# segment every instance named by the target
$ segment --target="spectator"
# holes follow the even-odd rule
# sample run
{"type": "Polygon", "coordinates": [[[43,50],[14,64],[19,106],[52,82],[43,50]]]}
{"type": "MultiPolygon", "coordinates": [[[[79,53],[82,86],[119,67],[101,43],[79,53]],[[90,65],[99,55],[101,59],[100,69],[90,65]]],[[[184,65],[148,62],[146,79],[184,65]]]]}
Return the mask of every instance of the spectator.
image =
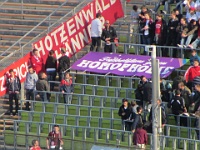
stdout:
{"type": "Polygon", "coordinates": [[[180,82],[178,85],[179,89],[181,93],[181,95],[179,96],[183,97],[183,98],[185,101],[185,106],[187,110],[188,111],[189,111],[189,107],[192,103],[191,102],[191,90],[186,86],[185,86],[184,82],[180,82]]]}
{"type": "Polygon", "coordinates": [[[185,80],[189,89],[192,91],[192,83],[193,79],[197,76],[200,76],[200,71],[199,60],[194,60],[193,62],[193,66],[191,66],[187,69],[184,78],[185,76],[185,80]]]}
{"type": "Polygon", "coordinates": [[[178,9],[174,9],[173,11],[175,12],[177,19],[178,17],[179,23],[180,21],[183,16],[178,9]]]}
{"type": "Polygon", "coordinates": [[[100,12],[96,14],[96,19],[93,20],[91,24],[91,35],[92,43],[90,49],[90,51],[94,51],[95,46],[97,45],[96,51],[100,51],[101,41],[102,28],[102,24],[100,20],[102,16],[100,12]]]}
{"type": "Polygon", "coordinates": [[[197,36],[198,36],[195,41],[194,41],[189,45],[187,46],[192,49],[196,49],[200,42],[200,18],[198,21],[198,25],[197,36]]]}
{"type": "Polygon", "coordinates": [[[195,103],[194,110],[193,111],[194,113],[200,109],[200,77],[199,76],[195,78],[194,78],[193,82],[195,91],[195,93],[193,97],[193,103],[195,103]]]}
{"type": "Polygon", "coordinates": [[[138,126],[138,127],[135,132],[133,136],[133,144],[137,146],[136,147],[141,149],[145,149],[145,148],[147,144],[147,140],[148,138],[147,133],[143,128],[143,124],[139,123],[138,126]]]}
{"type": "Polygon", "coordinates": [[[143,87],[143,101],[148,102],[146,103],[151,103],[152,97],[152,82],[147,80],[148,79],[144,76],[141,76],[141,79],[143,87]]]}
{"type": "Polygon", "coordinates": [[[127,99],[125,99],[124,98],[123,103],[120,107],[118,113],[119,116],[121,116],[123,126],[125,130],[130,131],[131,131],[131,128],[132,122],[128,121],[133,118],[131,118],[132,110],[132,109],[129,104],[127,99]]]}
{"type": "Polygon", "coordinates": [[[136,36],[133,35],[137,33],[138,33],[138,29],[139,17],[140,12],[141,12],[136,5],[133,5],[133,10],[131,12],[131,19],[132,21],[130,25],[130,36],[134,37],[133,38],[133,43],[136,43],[134,44],[138,43],[136,36]]]}
{"type": "Polygon", "coordinates": [[[58,150],[62,149],[62,145],[64,144],[62,138],[61,131],[60,133],[59,125],[54,125],[53,129],[54,127],[53,131],[51,131],[48,135],[47,140],[46,138],[47,149],[50,150],[48,149],[53,150],[58,150]]]}
{"type": "Polygon", "coordinates": [[[177,124],[178,126],[179,124],[177,117],[179,115],[184,114],[182,113],[187,112],[186,107],[185,109],[185,104],[184,99],[179,95],[181,94],[180,90],[175,90],[175,97],[173,98],[172,99],[168,104],[168,107],[171,108],[173,114],[177,116],[174,116],[175,120],[177,124]]]}
{"type": "MultiPolygon", "coordinates": [[[[150,14],[147,12],[144,13],[145,19],[142,26],[141,30],[143,33],[143,39],[142,37],[143,44],[149,45],[152,44],[154,38],[155,30],[155,25],[152,19],[151,18],[150,14]]],[[[145,51],[144,54],[146,54],[145,51]]]]}
{"type": "Polygon", "coordinates": [[[172,91],[172,87],[171,83],[167,82],[165,81],[167,80],[161,79],[160,80],[160,87],[161,97],[162,101],[169,102],[169,101],[171,98],[172,91]]]}
{"type": "Polygon", "coordinates": [[[181,45],[178,44],[178,46],[182,48],[186,48],[191,42],[193,38],[196,34],[196,32],[198,29],[198,27],[195,20],[192,19],[189,23],[188,26],[188,33],[187,31],[186,36],[181,38],[181,45]]]}
{"type": "Polygon", "coordinates": [[[189,13],[187,13],[186,18],[188,23],[192,20],[198,21],[196,20],[198,20],[197,16],[195,12],[195,8],[193,7],[192,6],[189,10],[189,13]]]}
{"type": "Polygon", "coordinates": [[[60,89],[63,94],[64,99],[64,103],[71,104],[72,99],[72,95],[71,95],[73,92],[73,88],[72,79],[69,74],[70,73],[66,73],[64,79],[63,78],[60,85],[60,89]]]}
{"type": "Polygon", "coordinates": [[[190,65],[193,66],[194,62],[194,60],[199,60],[200,62],[200,55],[199,57],[195,49],[192,49],[191,52],[190,61],[190,65]]]}
{"type": "Polygon", "coordinates": [[[178,72],[178,76],[176,76],[173,80],[172,86],[172,90],[174,90],[178,89],[178,85],[180,82],[184,82],[185,84],[184,73],[182,72],[178,72]]]}
{"type": "Polygon", "coordinates": [[[20,89],[21,91],[21,83],[19,77],[15,75],[14,71],[15,70],[11,69],[9,71],[10,76],[7,80],[6,82],[6,86],[8,91],[9,97],[9,101],[10,115],[13,116],[13,100],[15,100],[15,115],[19,114],[18,113],[19,103],[18,104],[20,89]]]}
{"type": "Polygon", "coordinates": [[[116,30],[115,31],[114,27],[110,26],[109,20],[106,20],[105,23],[105,28],[103,30],[101,37],[102,40],[105,41],[104,52],[110,52],[110,53],[114,51],[116,50],[114,49],[116,49],[114,44],[110,43],[113,42],[114,42],[115,38],[117,37],[116,30]]]}
{"type": "Polygon", "coordinates": [[[37,49],[33,49],[31,59],[30,57],[31,65],[35,71],[36,73],[37,74],[42,71],[44,71],[44,66],[43,59],[44,58],[40,57],[39,51],[37,49]]]}
{"type": "MultiPolygon", "coordinates": [[[[45,66],[46,71],[47,75],[48,82],[49,81],[55,81],[56,77],[57,65],[57,61],[55,57],[54,56],[54,50],[50,50],[52,51],[49,51],[49,55],[46,61],[45,66]]],[[[50,83],[50,90],[53,91],[54,89],[54,87],[55,83],[50,83]]]]}
{"type": "Polygon", "coordinates": [[[30,150],[41,150],[40,145],[39,147],[39,142],[37,140],[33,140],[32,143],[32,148],[31,146],[30,150]]]}
{"type": "Polygon", "coordinates": [[[182,3],[185,4],[186,13],[186,17],[190,12],[191,7],[193,10],[195,6],[195,4],[193,0],[186,0],[182,3]]]}
{"type": "Polygon", "coordinates": [[[50,92],[49,84],[48,83],[46,79],[47,77],[45,73],[44,72],[40,72],[38,76],[39,78],[37,82],[36,83],[36,90],[37,90],[40,97],[42,101],[49,101],[50,95],[48,92],[50,92]]]}
{"type": "Polygon", "coordinates": [[[132,115],[134,119],[134,115],[135,116],[137,112],[137,108],[138,106],[136,102],[137,101],[131,101],[132,115]]]}
{"type": "MultiPolygon", "coordinates": [[[[38,79],[38,76],[35,71],[34,71],[32,66],[29,66],[28,69],[28,73],[26,75],[25,85],[26,93],[26,100],[33,100],[34,98],[34,92],[36,89],[36,83],[38,79]]],[[[29,101],[27,101],[26,104],[26,110],[28,111],[30,110],[29,106],[30,107],[29,101]]]]}
{"type": "MultiPolygon", "coordinates": [[[[165,44],[166,42],[167,29],[167,25],[165,21],[162,17],[162,14],[158,14],[156,15],[155,28],[155,41],[156,45],[160,45],[161,46],[165,44]]],[[[166,56],[168,55],[164,50],[163,48],[162,50],[162,56],[166,56]]]]}
{"type": "Polygon", "coordinates": [[[200,1],[198,0],[196,0],[194,7],[196,11],[196,14],[199,20],[200,17],[200,1]]]}
{"type": "Polygon", "coordinates": [[[134,118],[134,120],[132,126],[132,132],[134,133],[136,130],[138,126],[138,124],[143,124],[142,116],[141,115],[143,110],[142,107],[138,106],[140,107],[137,107],[137,112],[134,118]]]}
{"type": "Polygon", "coordinates": [[[61,81],[63,78],[65,70],[66,71],[70,72],[69,71],[70,65],[70,61],[69,57],[65,55],[66,51],[63,47],[61,50],[61,52],[62,56],[60,57],[58,61],[59,61],[58,70],[59,77],[59,81],[61,81]]]}

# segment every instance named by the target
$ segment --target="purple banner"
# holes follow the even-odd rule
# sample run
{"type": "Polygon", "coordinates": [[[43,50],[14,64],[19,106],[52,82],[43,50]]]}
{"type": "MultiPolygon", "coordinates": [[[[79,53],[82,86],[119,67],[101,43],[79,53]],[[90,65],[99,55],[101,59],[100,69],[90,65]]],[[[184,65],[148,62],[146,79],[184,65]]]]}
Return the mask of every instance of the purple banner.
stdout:
{"type": "MultiPolygon", "coordinates": [[[[71,68],[75,70],[79,70],[84,71],[99,73],[107,74],[108,73],[117,75],[122,76],[141,76],[143,75],[147,77],[147,78],[151,78],[152,73],[151,70],[151,60],[150,62],[151,57],[149,56],[137,55],[127,54],[111,53],[95,52],[91,52],[86,55],[74,63],[71,68]]],[[[171,72],[175,69],[180,67],[187,63],[187,59],[172,58],[162,57],[157,57],[158,60],[159,58],[160,64],[160,78],[164,78],[171,74],[171,72]]]]}

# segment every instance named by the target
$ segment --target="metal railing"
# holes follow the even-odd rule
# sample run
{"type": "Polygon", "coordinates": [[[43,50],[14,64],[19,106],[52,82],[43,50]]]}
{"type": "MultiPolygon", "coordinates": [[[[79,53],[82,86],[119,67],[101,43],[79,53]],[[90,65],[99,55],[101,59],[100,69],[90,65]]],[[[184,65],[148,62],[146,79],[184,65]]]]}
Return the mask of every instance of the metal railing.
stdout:
{"type": "MultiPolygon", "coordinates": [[[[81,139],[81,141],[85,142],[89,140],[95,143],[103,142],[102,144],[106,145],[104,144],[115,143],[112,145],[118,146],[122,146],[120,143],[123,143],[124,148],[125,147],[129,148],[132,147],[132,133],[127,131],[118,130],[102,128],[98,128],[79,126],[72,126],[64,124],[59,124],[61,133],[62,133],[64,139],[65,138],[69,138],[73,140],[81,139]]],[[[25,145],[27,148],[29,145],[26,139],[28,139],[27,136],[32,135],[33,135],[34,139],[35,137],[39,137],[44,133],[48,134],[48,132],[52,131],[52,129],[55,124],[53,123],[46,123],[27,121],[14,120],[14,124],[13,127],[14,131],[9,132],[5,130],[4,130],[3,135],[4,133],[4,146],[5,148],[8,142],[9,144],[8,138],[10,141],[12,137],[14,140],[14,142],[13,146],[16,147],[19,145],[25,145]],[[35,126],[38,130],[34,133],[29,132],[29,127],[32,127],[30,126],[35,126]],[[21,123],[24,127],[20,133],[18,129],[18,127],[21,123]],[[19,142],[18,138],[22,137],[21,135],[25,136],[23,140],[21,139],[19,142]]],[[[199,148],[199,142],[200,141],[189,138],[174,137],[174,136],[161,135],[159,136],[160,140],[160,146],[162,150],[166,147],[167,148],[168,147],[174,150],[181,148],[182,149],[187,150],[188,148],[196,150],[199,148]],[[178,140],[181,144],[182,145],[178,145],[178,140]]],[[[150,140],[148,143],[147,149],[148,147],[149,149],[152,142],[152,139],[151,134],[148,134],[150,140]]],[[[174,127],[176,129],[179,127],[168,125],[165,126],[170,128],[174,127]]],[[[5,129],[5,125],[8,120],[4,120],[4,129],[5,129]]],[[[194,128],[190,128],[190,130],[197,130],[194,128]]],[[[41,139],[39,138],[39,142],[41,139]]]]}
{"type": "Polygon", "coordinates": [[[44,36],[49,32],[55,27],[61,24],[67,17],[71,16],[77,12],[87,3],[91,1],[92,0],[83,0],[73,9],[69,12],[67,13],[58,20],[52,24],[49,25],[48,29],[47,29],[43,31],[28,42],[24,45],[19,47],[21,48],[17,50],[13,50],[13,48],[14,46],[19,44],[20,46],[21,41],[28,35],[30,34],[36,29],[43,23],[46,21],[47,21],[51,20],[51,16],[55,13],[67,3],[69,1],[66,1],[56,9],[48,16],[44,19],[28,32],[16,42],[5,51],[1,54],[1,56],[5,54],[9,51],[12,51],[9,55],[0,60],[0,62],[5,62],[0,64],[3,65],[3,63],[5,67],[13,62],[8,62],[8,64],[5,63],[6,60],[10,59],[10,57],[18,53],[19,55],[20,53],[22,57],[23,56],[29,52],[30,52],[30,48],[32,47],[32,43],[39,39],[39,38],[44,36]],[[26,46],[28,49],[29,50],[25,49],[26,46]]]}

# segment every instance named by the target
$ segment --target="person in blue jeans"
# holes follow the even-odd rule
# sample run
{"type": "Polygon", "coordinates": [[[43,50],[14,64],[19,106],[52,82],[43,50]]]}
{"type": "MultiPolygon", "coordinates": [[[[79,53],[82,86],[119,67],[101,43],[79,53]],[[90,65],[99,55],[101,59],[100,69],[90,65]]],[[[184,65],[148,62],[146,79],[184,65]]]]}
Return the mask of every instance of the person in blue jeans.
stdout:
{"type": "Polygon", "coordinates": [[[187,46],[192,49],[196,49],[199,44],[200,44],[200,18],[198,21],[198,29],[197,34],[198,36],[194,42],[193,42],[189,45],[187,46]]]}
{"type": "MultiPolygon", "coordinates": [[[[45,66],[46,71],[47,75],[48,82],[49,81],[55,81],[56,77],[57,69],[57,61],[55,57],[54,56],[54,50],[50,50],[52,51],[49,51],[49,55],[46,61],[45,66]]],[[[50,90],[53,91],[54,89],[54,87],[55,83],[50,83],[50,90]]]]}

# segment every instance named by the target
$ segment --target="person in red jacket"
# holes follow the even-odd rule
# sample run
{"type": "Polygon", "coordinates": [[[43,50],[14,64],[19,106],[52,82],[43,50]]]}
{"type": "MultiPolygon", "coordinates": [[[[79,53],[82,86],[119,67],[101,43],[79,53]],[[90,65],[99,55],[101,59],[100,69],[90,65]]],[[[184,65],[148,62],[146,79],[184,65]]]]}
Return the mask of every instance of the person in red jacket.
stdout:
{"type": "Polygon", "coordinates": [[[37,74],[42,71],[44,71],[44,66],[43,59],[44,58],[40,57],[39,52],[37,49],[33,49],[31,59],[30,57],[31,65],[37,74]]]}
{"type": "Polygon", "coordinates": [[[32,148],[31,146],[30,150],[41,150],[40,145],[39,147],[39,142],[37,140],[33,140],[32,143],[32,148]]]}
{"type": "Polygon", "coordinates": [[[133,136],[133,144],[136,145],[136,148],[143,149],[145,149],[147,143],[147,139],[148,139],[146,130],[143,129],[143,124],[138,124],[138,127],[135,132],[133,136]]]}
{"type": "Polygon", "coordinates": [[[192,82],[195,77],[200,76],[200,71],[199,60],[196,59],[195,61],[194,59],[193,66],[191,66],[186,70],[185,77],[185,82],[186,80],[187,85],[190,89],[191,91],[192,89],[192,82]]]}

